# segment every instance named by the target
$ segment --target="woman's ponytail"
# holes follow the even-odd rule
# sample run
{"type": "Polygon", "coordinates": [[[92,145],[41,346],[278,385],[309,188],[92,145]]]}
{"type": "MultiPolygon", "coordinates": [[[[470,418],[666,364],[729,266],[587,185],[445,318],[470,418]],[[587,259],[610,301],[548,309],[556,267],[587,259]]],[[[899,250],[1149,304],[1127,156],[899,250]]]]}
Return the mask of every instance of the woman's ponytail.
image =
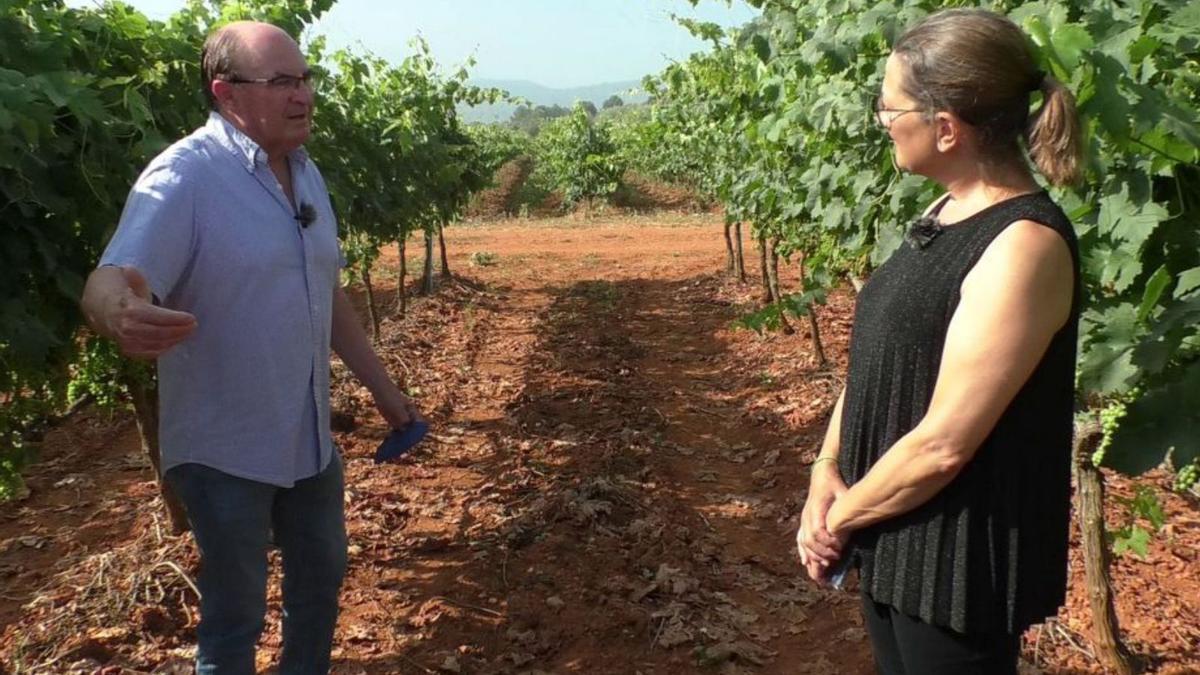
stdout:
{"type": "Polygon", "coordinates": [[[1041,174],[1053,185],[1069,185],[1079,181],[1082,171],[1082,149],[1080,125],[1076,110],[1074,97],[1069,90],[1048,73],[1043,78],[1040,86],[1043,97],[1041,108],[1031,120],[1026,131],[1026,140],[1032,160],[1041,174]]]}

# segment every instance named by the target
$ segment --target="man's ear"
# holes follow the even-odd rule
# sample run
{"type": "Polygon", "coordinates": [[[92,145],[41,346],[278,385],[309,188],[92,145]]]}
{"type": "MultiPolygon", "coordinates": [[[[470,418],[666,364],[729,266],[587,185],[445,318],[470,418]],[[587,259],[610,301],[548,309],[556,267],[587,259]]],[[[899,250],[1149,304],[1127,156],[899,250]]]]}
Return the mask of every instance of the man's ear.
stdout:
{"type": "Polygon", "coordinates": [[[232,97],[235,86],[231,83],[223,80],[215,79],[210,83],[210,91],[215,100],[220,104],[227,104],[232,97]]]}
{"type": "Polygon", "coordinates": [[[945,153],[951,151],[963,143],[965,130],[963,121],[957,116],[948,112],[939,112],[934,116],[935,137],[938,151],[945,153]]]}

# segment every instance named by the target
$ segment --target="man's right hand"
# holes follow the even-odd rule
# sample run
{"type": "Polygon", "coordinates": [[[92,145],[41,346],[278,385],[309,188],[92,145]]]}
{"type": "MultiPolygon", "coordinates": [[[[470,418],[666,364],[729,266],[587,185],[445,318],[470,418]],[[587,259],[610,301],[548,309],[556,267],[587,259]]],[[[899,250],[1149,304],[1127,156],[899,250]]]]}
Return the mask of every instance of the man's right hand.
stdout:
{"type": "Polygon", "coordinates": [[[189,313],[171,310],[154,305],[150,288],[145,278],[137,269],[130,267],[111,268],[119,271],[124,282],[120,283],[114,277],[113,284],[103,301],[97,329],[115,341],[126,356],[142,359],[155,359],[192,334],[197,325],[195,317],[189,313]]]}

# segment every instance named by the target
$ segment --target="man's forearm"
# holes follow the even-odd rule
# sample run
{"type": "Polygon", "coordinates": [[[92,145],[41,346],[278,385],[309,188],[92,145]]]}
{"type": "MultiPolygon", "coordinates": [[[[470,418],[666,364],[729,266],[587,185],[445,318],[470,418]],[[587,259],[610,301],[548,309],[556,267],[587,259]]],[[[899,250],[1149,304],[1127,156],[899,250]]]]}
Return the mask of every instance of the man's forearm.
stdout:
{"type": "Polygon", "coordinates": [[[353,307],[343,289],[339,288],[334,291],[331,333],[331,346],[354,375],[374,394],[396,386],[371,344],[353,307]]]}

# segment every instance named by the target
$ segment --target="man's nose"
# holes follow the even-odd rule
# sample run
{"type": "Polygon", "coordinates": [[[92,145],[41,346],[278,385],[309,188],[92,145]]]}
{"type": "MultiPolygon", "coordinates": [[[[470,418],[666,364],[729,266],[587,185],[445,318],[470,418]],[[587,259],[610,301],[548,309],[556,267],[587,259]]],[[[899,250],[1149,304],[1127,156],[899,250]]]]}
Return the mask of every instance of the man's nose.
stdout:
{"type": "Polygon", "coordinates": [[[290,101],[311,105],[314,99],[314,92],[312,87],[307,83],[300,82],[292,90],[289,97],[290,101]]]}

